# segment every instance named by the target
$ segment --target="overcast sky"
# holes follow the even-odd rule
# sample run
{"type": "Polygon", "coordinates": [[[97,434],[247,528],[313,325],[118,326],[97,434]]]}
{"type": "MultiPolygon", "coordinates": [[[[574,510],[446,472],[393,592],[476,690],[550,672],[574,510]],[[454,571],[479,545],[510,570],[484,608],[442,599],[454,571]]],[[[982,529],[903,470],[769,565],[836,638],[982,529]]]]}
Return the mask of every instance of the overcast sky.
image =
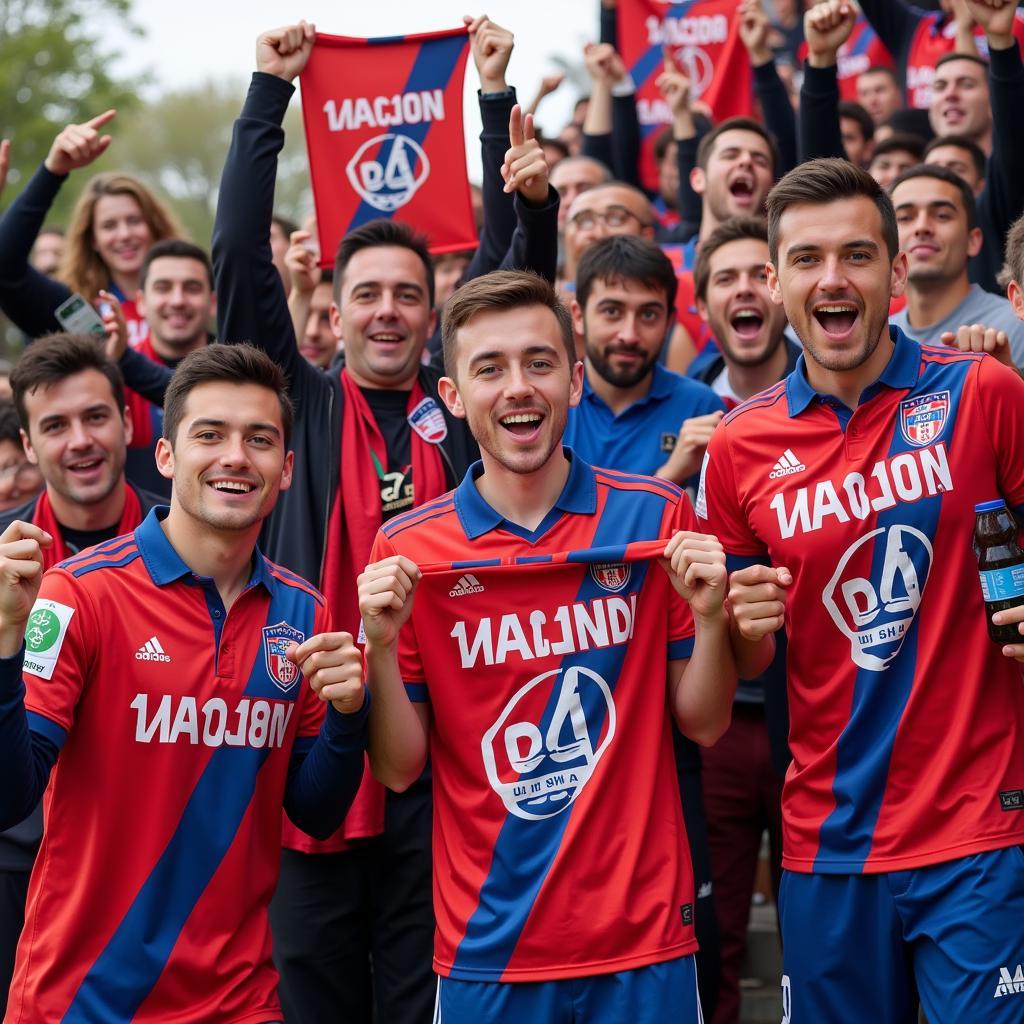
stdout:
{"type": "MultiPolygon", "coordinates": [[[[448,28],[461,24],[461,14],[480,14],[459,0],[304,0],[248,0],[244,3],[212,0],[134,0],[134,18],[146,31],[145,38],[116,37],[112,40],[126,55],[120,67],[130,72],[149,70],[155,81],[155,92],[197,85],[212,78],[248,77],[254,66],[254,42],[260,31],[305,17],[325,33],[363,37],[384,36],[448,28]]],[[[493,0],[483,8],[493,20],[515,32],[516,44],[507,76],[525,102],[529,102],[542,76],[555,70],[554,55],[579,64],[582,44],[597,37],[598,0],[493,0]]],[[[543,129],[554,134],[568,120],[578,91],[568,83],[546,100],[537,117],[543,129]]],[[[475,138],[480,129],[475,94],[478,83],[471,59],[467,67],[465,121],[467,138],[475,138]]],[[[471,177],[479,178],[478,163],[470,150],[471,177]]]]}

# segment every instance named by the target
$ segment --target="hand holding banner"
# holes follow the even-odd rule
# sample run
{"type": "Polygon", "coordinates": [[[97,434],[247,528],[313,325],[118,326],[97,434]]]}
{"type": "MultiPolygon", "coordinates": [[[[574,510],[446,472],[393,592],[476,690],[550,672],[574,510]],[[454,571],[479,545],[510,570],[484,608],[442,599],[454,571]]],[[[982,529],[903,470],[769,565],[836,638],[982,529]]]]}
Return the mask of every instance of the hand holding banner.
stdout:
{"type": "Polygon", "coordinates": [[[303,114],[321,245],[320,266],[331,266],[339,242],[346,233],[377,217],[404,221],[426,235],[432,252],[466,249],[476,244],[465,156],[462,111],[463,79],[470,41],[465,27],[436,33],[378,39],[361,39],[319,34],[301,77],[303,114]]]}

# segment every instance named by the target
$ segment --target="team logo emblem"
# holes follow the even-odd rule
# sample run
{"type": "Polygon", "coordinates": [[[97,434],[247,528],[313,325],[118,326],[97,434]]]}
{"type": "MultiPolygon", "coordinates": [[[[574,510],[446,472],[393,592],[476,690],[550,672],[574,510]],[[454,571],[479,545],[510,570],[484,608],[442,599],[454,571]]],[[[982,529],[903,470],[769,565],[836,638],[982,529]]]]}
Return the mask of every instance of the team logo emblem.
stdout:
{"type": "Polygon", "coordinates": [[[876,672],[884,671],[897,656],[911,627],[924,593],[933,559],[933,550],[929,537],[913,527],[898,524],[885,528],[875,529],[853,543],[842,556],[822,595],[823,602],[834,623],[850,642],[852,661],[860,668],[876,672]],[[857,576],[857,564],[868,567],[871,578],[857,576]],[[884,555],[878,568],[879,555],[884,555]]]}
{"type": "Polygon", "coordinates": [[[264,652],[267,670],[273,681],[282,691],[287,692],[293,687],[298,677],[299,668],[287,658],[287,651],[292,643],[300,644],[304,642],[306,635],[283,621],[263,628],[264,652]]]}
{"type": "Polygon", "coordinates": [[[26,625],[25,636],[25,642],[27,650],[34,654],[40,654],[51,649],[60,637],[61,631],[61,623],[59,617],[47,608],[36,608],[31,614],[26,625]]]}
{"type": "Polygon", "coordinates": [[[618,563],[596,563],[590,567],[590,575],[596,583],[604,589],[613,592],[621,591],[627,584],[630,578],[631,568],[628,564],[618,563]]]}
{"type": "Polygon", "coordinates": [[[591,777],[615,733],[616,717],[611,691],[605,680],[592,669],[575,666],[543,673],[528,682],[511,699],[493,726],[485,733],[480,747],[489,783],[511,814],[526,820],[541,820],[558,815],[574,802],[591,777]]]}
{"type": "Polygon", "coordinates": [[[390,214],[407,204],[429,176],[430,170],[429,160],[423,148],[408,135],[388,133],[370,138],[355,153],[345,169],[352,186],[365,202],[377,210],[390,214]]]}
{"type": "Polygon", "coordinates": [[[931,444],[941,435],[948,419],[950,410],[950,391],[944,391],[924,396],[903,400],[900,405],[899,418],[901,432],[905,440],[910,444],[921,447],[931,444]]]}
{"type": "Polygon", "coordinates": [[[432,444],[440,444],[447,435],[447,425],[442,412],[436,401],[429,396],[422,399],[408,415],[408,422],[410,426],[421,439],[432,444]]]}
{"type": "Polygon", "coordinates": [[[701,47],[689,45],[675,50],[673,56],[676,64],[685,71],[691,83],[691,94],[695,99],[700,97],[712,83],[714,76],[714,65],[708,53],[701,47]]]}

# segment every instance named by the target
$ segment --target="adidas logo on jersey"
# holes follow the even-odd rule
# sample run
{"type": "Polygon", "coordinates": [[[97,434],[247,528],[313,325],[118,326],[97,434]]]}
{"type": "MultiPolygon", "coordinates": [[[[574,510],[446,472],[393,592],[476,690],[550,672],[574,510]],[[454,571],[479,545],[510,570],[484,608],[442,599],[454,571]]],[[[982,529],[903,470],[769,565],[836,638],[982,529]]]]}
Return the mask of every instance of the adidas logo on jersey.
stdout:
{"type": "Polygon", "coordinates": [[[460,577],[449,593],[449,597],[460,597],[483,592],[484,588],[479,582],[476,577],[470,574],[467,574],[460,577]]]}
{"type": "Polygon", "coordinates": [[[148,640],[136,651],[135,656],[136,660],[167,663],[171,662],[170,656],[166,654],[158,638],[154,635],[148,640]]]}
{"type": "Polygon", "coordinates": [[[787,448],[776,463],[769,475],[769,479],[777,479],[805,471],[806,467],[799,459],[792,450],[787,448]]]}
{"type": "Polygon", "coordinates": [[[1000,967],[1000,976],[993,998],[999,998],[1013,994],[1024,994],[1024,965],[1018,964],[1012,978],[1008,967],[1000,967]]]}

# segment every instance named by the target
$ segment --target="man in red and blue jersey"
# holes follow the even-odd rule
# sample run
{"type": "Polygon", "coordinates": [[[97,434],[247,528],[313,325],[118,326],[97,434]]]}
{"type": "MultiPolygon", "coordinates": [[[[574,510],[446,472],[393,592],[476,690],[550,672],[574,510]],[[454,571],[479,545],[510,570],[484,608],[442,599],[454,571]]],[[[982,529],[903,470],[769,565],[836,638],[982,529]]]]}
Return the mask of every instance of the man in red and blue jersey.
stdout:
{"type": "Polygon", "coordinates": [[[374,713],[371,717],[371,764],[378,778],[396,789],[411,784],[431,755],[435,782],[434,877],[439,1019],[447,1024],[528,1019],[544,1023],[701,1020],[693,958],[694,895],[672,753],[669,711],[691,738],[708,745],[726,729],[735,683],[728,617],[722,604],[724,563],[716,539],[695,532],[689,500],[672,482],[593,468],[561,444],[568,411],[582,393],[582,367],[575,359],[571,319],[550,286],[532,274],[508,272],[488,275],[460,288],[446,306],[443,336],[446,370],[440,394],[453,414],[466,419],[483,453],[456,490],[383,526],[359,588],[374,713]],[[660,558],[668,574],[649,563],[660,558]]]}
{"type": "Polygon", "coordinates": [[[56,539],[34,523],[14,522],[0,538],[0,826],[19,820],[46,788],[44,838],[30,883],[28,905],[5,1021],[78,1020],[156,1022],[196,1020],[229,1024],[281,1021],[266,913],[277,877],[282,802],[295,823],[321,837],[338,826],[360,782],[367,719],[360,656],[349,634],[331,632],[325,601],[308,583],[267,561],[254,546],[259,529],[291,475],[291,409],[279,367],[253,348],[210,346],[184,359],[166,393],[164,435],[157,449],[160,472],[173,479],[172,505],[155,508],[136,530],[65,559],[41,580],[44,552],[56,539]]]}
{"type": "Polygon", "coordinates": [[[1024,958],[1024,689],[1016,659],[1024,661],[1024,643],[999,649],[988,638],[972,543],[975,504],[999,496],[1024,511],[1024,384],[1016,374],[985,355],[921,346],[886,322],[890,298],[904,291],[908,272],[891,200],[865,172],[842,160],[817,160],[790,172],[769,195],[769,287],[805,346],[794,373],[729,414],[709,444],[696,511],[721,538],[733,566],[729,602],[742,638],[736,661],[744,677],[773,657],[775,631],[787,626],[792,761],[783,795],[784,869],[781,897],[786,1022],[916,1022],[918,996],[930,1021],[1024,1021],[1024,1002],[1012,983],[1024,958]]]}

